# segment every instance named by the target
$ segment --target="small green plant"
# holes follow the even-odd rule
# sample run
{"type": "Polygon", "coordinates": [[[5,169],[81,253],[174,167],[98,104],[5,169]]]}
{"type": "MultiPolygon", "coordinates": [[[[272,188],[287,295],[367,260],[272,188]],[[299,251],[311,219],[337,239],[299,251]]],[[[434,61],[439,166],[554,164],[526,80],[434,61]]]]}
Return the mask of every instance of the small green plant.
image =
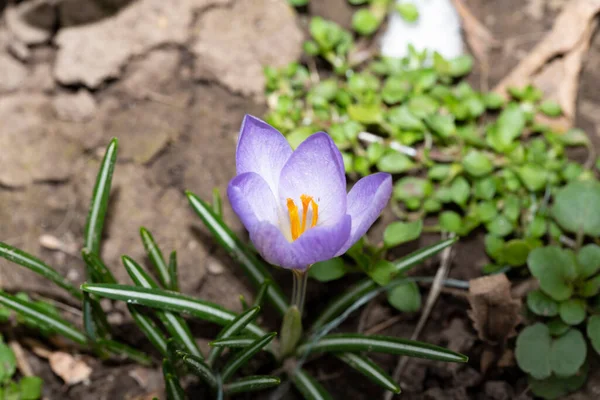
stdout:
{"type": "Polygon", "coordinates": [[[18,381],[14,380],[17,367],[17,362],[14,354],[10,347],[4,341],[0,334],[0,400],[37,400],[41,398],[42,387],[43,383],[42,379],[36,376],[27,376],[23,377],[18,381]]]}
{"type": "MultiPolygon", "coordinates": [[[[92,197],[89,215],[84,234],[85,244],[82,255],[87,267],[87,282],[79,289],[73,286],[54,269],[40,260],[5,243],[0,243],[0,256],[44,276],[82,302],[83,318],[80,328],[64,320],[58,313],[26,298],[0,291],[0,305],[12,310],[49,334],[61,335],[103,358],[118,356],[149,365],[155,358],[115,339],[98,300],[104,298],[126,302],[133,319],[160,356],[168,399],[182,399],[187,398],[179,380],[189,373],[197,375],[218,398],[231,394],[267,389],[278,385],[282,378],[274,373],[280,370],[306,399],[332,399],[331,395],[305,370],[305,364],[329,352],[388,391],[399,392],[400,388],[387,373],[367,357],[367,353],[376,352],[425,358],[450,362],[467,362],[467,357],[441,347],[394,337],[345,333],[331,333],[353,312],[381,293],[423,281],[432,281],[429,277],[403,277],[402,273],[453,243],[449,240],[438,243],[391,263],[387,275],[378,278],[380,286],[370,279],[365,279],[331,302],[303,329],[304,322],[297,306],[292,306],[272,278],[265,264],[258,259],[254,251],[238,239],[222,219],[220,197],[216,191],[212,206],[189,191],[187,195],[190,205],[217,241],[241,267],[258,290],[252,305],[244,304],[245,310],[237,314],[216,304],[178,293],[177,262],[176,252],[172,252],[167,261],[150,231],[141,227],[140,236],[152,265],[152,274],[131,258],[123,255],[122,263],[135,285],[119,285],[100,257],[101,235],[107,210],[113,171],[116,163],[117,143],[115,138],[109,145],[100,168],[92,197]],[[187,321],[191,316],[224,327],[210,344],[212,349],[208,355],[201,354],[187,321]],[[265,302],[283,317],[280,336],[266,330],[255,322],[265,302]],[[254,369],[249,363],[261,350],[271,355],[269,365],[273,366],[273,375],[251,375],[254,369]]],[[[339,259],[333,259],[331,263],[339,266],[339,259]]],[[[294,299],[295,304],[302,304],[302,300],[294,299]]]]}
{"type": "Polygon", "coordinates": [[[547,399],[554,399],[576,390],[585,383],[588,370],[588,351],[600,352],[600,316],[598,310],[600,287],[600,247],[595,242],[580,246],[585,236],[596,238],[600,233],[600,221],[597,216],[600,199],[600,184],[595,179],[575,181],[556,192],[550,214],[565,231],[578,236],[573,241],[576,250],[555,246],[538,247],[529,253],[527,264],[530,272],[539,282],[540,288],[529,292],[527,298],[527,309],[537,322],[520,331],[516,344],[516,358],[521,369],[529,374],[532,393],[547,399]],[[587,345],[585,335],[589,340],[591,350],[587,345]]]}

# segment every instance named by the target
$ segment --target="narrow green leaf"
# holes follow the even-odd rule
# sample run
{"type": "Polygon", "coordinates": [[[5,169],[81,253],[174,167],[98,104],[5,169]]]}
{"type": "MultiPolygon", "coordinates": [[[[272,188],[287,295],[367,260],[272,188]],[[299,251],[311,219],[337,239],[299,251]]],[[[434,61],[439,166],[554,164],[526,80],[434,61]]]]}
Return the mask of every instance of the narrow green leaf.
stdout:
{"type": "Polygon", "coordinates": [[[371,360],[361,355],[350,353],[343,353],[335,355],[341,360],[364,375],[372,381],[386,389],[395,393],[400,393],[401,389],[387,373],[371,360]]]}
{"type": "MultiPolygon", "coordinates": [[[[186,194],[191,206],[214,236],[222,247],[238,262],[252,282],[257,287],[267,280],[272,280],[266,266],[262,263],[245,247],[217,214],[215,214],[211,207],[194,194],[188,191],[186,194]]],[[[289,305],[280,288],[273,282],[269,287],[267,293],[267,298],[281,315],[284,315],[289,305]]]]}
{"type": "Polygon", "coordinates": [[[157,327],[152,319],[144,314],[134,306],[128,304],[128,308],[133,318],[137,325],[140,329],[146,336],[152,344],[163,356],[167,356],[167,342],[165,337],[159,328],[157,327]]]}
{"type": "Polygon", "coordinates": [[[54,316],[47,315],[34,304],[0,291],[0,305],[7,307],[40,324],[48,327],[53,331],[81,345],[87,345],[87,340],[85,334],[66,321],[61,318],[54,316]]]}
{"type": "Polygon", "coordinates": [[[171,284],[170,289],[174,291],[179,291],[178,275],[178,270],[177,255],[176,251],[172,251],[170,255],[169,260],[168,270],[171,284]]]}
{"type": "Polygon", "coordinates": [[[113,353],[119,355],[123,356],[143,365],[151,365],[152,363],[151,358],[142,352],[122,343],[112,340],[100,339],[98,341],[98,345],[103,346],[113,353]]]}
{"type": "Polygon", "coordinates": [[[162,253],[153,236],[146,228],[142,227],[140,230],[140,235],[145,249],[152,264],[155,268],[160,281],[163,287],[170,288],[171,286],[169,270],[162,253]]]}
{"type": "Polygon", "coordinates": [[[242,350],[231,359],[223,368],[222,373],[222,378],[225,382],[230,379],[235,372],[243,365],[246,363],[257,353],[273,340],[277,333],[273,332],[267,334],[260,338],[255,341],[253,345],[247,347],[242,350]]]}
{"type": "Polygon", "coordinates": [[[438,253],[458,241],[457,237],[453,238],[447,239],[434,244],[420,249],[398,260],[393,262],[395,265],[395,270],[396,276],[406,272],[411,268],[419,264],[428,258],[438,253]]]}
{"type": "Polygon", "coordinates": [[[238,336],[225,339],[219,339],[209,342],[210,347],[221,347],[240,348],[247,347],[255,342],[255,338],[247,336],[241,337],[238,336]]]}
{"type": "MultiPolygon", "coordinates": [[[[202,355],[188,326],[183,318],[171,312],[159,310],[155,313],[165,327],[169,334],[179,341],[190,353],[201,358],[202,355]]],[[[158,289],[157,283],[144,271],[142,267],[129,257],[123,255],[122,261],[128,273],[136,285],[150,289],[158,289]]]]}
{"type": "Polygon", "coordinates": [[[93,192],[85,229],[84,240],[84,247],[90,252],[99,254],[101,237],[109,198],[112,178],[116,161],[118,146],[118,140],[114,137],[110,142],[107,148],[98,174],[93,192]]]}
{"type": "Polygon", "coordinates": [[[84,293],[82,306],[83,310],[83,326],[88,338],[93,342],[96,342],[98,338],[95,323],[93,319],[93,313],[91,303],[91,295],[88,293],[84,293]]]}
{"type": "Polygon", "coordinates": [[[9,261],[27,268],[49,280],[56,284],[58,286],[66,290],[76,298],[82,301],[83,295],[79,290],[68,282],[54,269],[35,257],[21,250],[0,241],[0,257],[2,257],[9,261]]]}
{"type": "Polygon", "coordinates": [[[117,281],[112,273],[106,266],[97,254],[91,252],[86,249],[82,249],[82,257],[91,272],[91,277],[93,278],[93,282],[98,283],[117,283],[117,281]]]}
{"type": "Polygon", "coordinates": [[[365,279],[355,285],[350,289],[327,305],[327,306],[312,324],[311,329],[314,332],[333,319],[355,302],[359,298],[373,290],[377,290],[378,288],[377,284],[370,279],[365,279]]]}
{"type": "MultiPolygon", "coordinates": [[[[130,304],[139,305],[192,315],[206,321],[221,325],[226,325],[238,316],[237,314],[222,307],[216,304],[180,294],[159,289],[150,289],[126,285],[102,284],[82,284],[82,290],[107,298],[124,301],[130,304]]],[[[260,336],[264,335],[264,331],[256,325],[251,323],[245,329],[255,335],[260,336]]]]}
{"type": "Polygon", "coordinates": [[[263,301],[270,285],[271,285],[272,281],[270,280],[265,280],[260,286],[255,298],[255,300],[253,304],[253,307],[258,307],[262,306],[263,301]]]}
{"type": "Polygon", "coordinates": [[[203,379],[205,383],[206,383],[213,389],[217,387],[217,380],[212,371],[210,367],[205,363],[203,359],[181,351],[176,351],[176,355],[180,357],[189,368],[190,368],[191,372],[203,379]]]}
{"type": "Polygon", "coordinates": [[[163,375],[165,383],[165,389],[167,397],[167,400],[186,400],[186,396],[180,384],[177,376],[173,368],[167,359],[163,359],[163,375]]]}
{"type": "Polygon", "coordinates": [[[214,188],[212,194],[213,194],[212,199],[213,199],[212,203],[212,207],[213,211],[217,216],[222,217],[222,201],[219,189],[218,188],[214,188]]]}
{"type": "MultiPolygon", "coordinates": [[[[366,336],[361,334],[333,334],[322,337],[318,342],[310,345],[310,352],[379,352],[388,354],[403,355],[449,362],[466,362],[468,357],[441,347],[425,343],[393,337],[377,335],[366,336]]],[[[304,354],[309,348],[309,344],[303,344],[297,348],[296,353],[299,356],[304,356],[304,354]]]]}
{"type": "Polygon", "coordinates": [[[296,369],[294,375],[290,378],[295,386],[302,395],[305,400],[333,400],[333,397],[327,392],[325,388],[303,369],[296,369]]]}
{"type": "Polygon", "coordinates": [[[273,376],[249,376],[240,379],[234,382],[228,384],[224,386],[224,391],[228,394],[232,394],[248,392],[261,390],[269,388],[276,386],[280,384],[280,378],[273,376]]]}
{"type": "MultiPolygon", "coordinates": [[[[222,330],[217,337],[217,339],[227,339],[232,337],[236,335],[258,316],[261,308],[257,306],[252,308],[245,311],[238,316],[226,326],[222,330]]],[[[213,365],[221,353],[223,348],[219,347],[214,347],[211,351],[207,359],[208,365],[213,365]]]]}

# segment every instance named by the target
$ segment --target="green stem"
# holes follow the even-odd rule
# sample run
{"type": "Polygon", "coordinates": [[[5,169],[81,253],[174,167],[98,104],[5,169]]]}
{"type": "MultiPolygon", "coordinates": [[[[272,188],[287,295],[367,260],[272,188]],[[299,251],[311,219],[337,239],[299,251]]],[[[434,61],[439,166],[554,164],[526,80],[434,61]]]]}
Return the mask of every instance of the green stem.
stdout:
{"type": "Polygon", "coordinates": [[[308,279],[308,267],[305,271],[293,270],[293,277],[294,281],[293,284],[292,305],[297,307],[301,315],[302,315],[308,279]]]}

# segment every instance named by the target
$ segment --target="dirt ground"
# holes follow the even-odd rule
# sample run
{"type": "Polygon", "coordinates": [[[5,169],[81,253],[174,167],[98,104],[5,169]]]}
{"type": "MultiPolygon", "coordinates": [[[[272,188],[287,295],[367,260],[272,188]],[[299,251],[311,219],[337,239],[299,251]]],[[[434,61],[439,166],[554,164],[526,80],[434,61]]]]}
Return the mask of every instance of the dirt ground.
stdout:
{"type": "MultiPolygon", "coordinates": [[[[182,291],[240,311],[239,294],[252,298],[250,288],[239,269],[213,242],[189,208],[182,191],[188,189],[207,199],[215,186],[224,191],[234,172],[235,139],[244,113],[260,115],[266,110],[262,97],[263,65],[283,65],[300,57],[307,13],[299,17],[281,0],[180,0],[172,3],[159,0],[24,0],[5,5],[0,5],[0,130],[0,239],[41,257],[77,284],[83,280],[83,265],[78,256],[89,199],[103,149],[112,136],[120,139],[120,149],[103,249],[103,257],[121,282],[129,282],[118,258],[124,253],[144,261],[144,253],[138,234],[140,225],[149,228],[165,251],[178,250],[182,291]],[[58,240],[58,245],[48,246],[48,235],[58,240]]],[[[464,297],[444,293],[436,305],[420,339],[468,354],[471,362],[460,366],[417,360],[410,361],[402,377],[404,399],[488,399],[492,400],[529,399],[526,380],[514,364],[480,373],[480,358],[484,348],[466,315],[468,307],[464,297]]],[[[466,4],[502,45],[491,52],[488,83],[490,87],[506,75],[549,30],[564,0],[467,0],[466,4]]],[[[86,357],[94,372],[89,383],[68,388],[51,371],[46,361],[29,352],[27,357],[35,372],[44,378],[46,399],[149,399],[161,390],[160,371],[129,364],[106,364],[86,357]]],[[[595,111],[600,105],[600,35],[596,34],[584,62],[578,101],[577,125],[585,129],[596,145],[600,144],[600,119],[595,111]]],[[[332,358],[309,367],[337,399],[381,398],[381,390],[332,358]]],[[[25,291],[68,302],[60,291],[32,273],[0,260],[0,288],[9,292],[25,291]]],[[[480,235],[474,235],[458,244],[449,276],[465,280],[477,277],[486,261],[480,235]]],[[[345,0],[315,0],[307,15],[322,15],[348,27],[353,12],[345,0]]],[[[326,293],[341,292],[351,283],[352,278],[326,286],[311,282],[307,307],[308,318],[322,306],[326,293]]],[[[362,322],[366,331],[397,314],[382,301],[373,303],[362,322]]],[[[143,341],[118,304],[110,314],[124,337],[133,345],[143,341]]],[[[419,315],[411,313],[380,333],[410,337],[419,315]]],[[[585,389],[569,399],[600,399],[600,373],[592,374],[585,389]]],[[[241,234],[242,227],[226,204],[225,219],[241,234]]],[[[394,357],[380,356],[375,359],[391,372],[396,362],[394,357]]],[[[419,274],[433,274],[437,265],[433,261],[420,268],[419,274]]],[[[482,70],[476,70],[470,79],[475,86],[481,85],[482,70]]],[[[289,276],[280,273],[282,286],[289,289],[289,276]]],[[[193,329],[200,335],[211,331],[200,324],[193,329]]],[[[361,316],[356,314],[347,325],[356,327],[361,316]]],[[[293,400],[298,396],[291,390],[284,398],[293,400]]],[[[423,237],[421,245],[437,238],[423,237]]],[[[417,248],[417,244],[401,249],[407,251],[417,248]]]]}

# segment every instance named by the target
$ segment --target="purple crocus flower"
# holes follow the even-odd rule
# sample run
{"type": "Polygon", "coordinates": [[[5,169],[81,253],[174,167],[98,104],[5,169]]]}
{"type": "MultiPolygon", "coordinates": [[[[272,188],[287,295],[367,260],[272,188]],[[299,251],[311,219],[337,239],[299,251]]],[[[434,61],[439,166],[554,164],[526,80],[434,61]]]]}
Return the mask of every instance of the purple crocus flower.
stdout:
{"type": "Polygon", "coordinates": [[[247,115],[243,121],[238,141],[236,159],[237,176],[229,183],[228,194],[232,207],[248,231],[253,244],[265,260],[272,264],[291,269],[304,270],[314,263],[330,259],[347,251],[373,224],[389,200],[392,190],[391,175],[384,173],[377,173],[361,178],[347,194],[345,173],[342,156],[330,137],[324,132],[314,133],[293,151],[284,136],[274,128],[257,118],[247,115]]]}

